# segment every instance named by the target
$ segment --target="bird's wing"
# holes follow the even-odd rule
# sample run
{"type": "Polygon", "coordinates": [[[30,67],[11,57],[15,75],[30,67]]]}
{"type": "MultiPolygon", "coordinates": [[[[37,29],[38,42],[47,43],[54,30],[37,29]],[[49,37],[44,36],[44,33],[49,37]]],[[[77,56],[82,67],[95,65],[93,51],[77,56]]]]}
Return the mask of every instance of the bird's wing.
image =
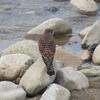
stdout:
{"type": "Polygon", "coordinates": [[[46,45],[44,40],[42,39],[40,39],[38,43],[39,47],[39,50],[42,56],[44,54],[46,45]]]}
{"type": "Polygon", "coordinates": [[[54,41],[53,40],[49,42],[48,45],[48,49],[51,56],[54,57],[55,52],[56,50],[56,46],[54,41]]]}
{"type": "Polygon", "coordinates": [[[48,42],[42,39],[40,39],[39,42],[39,48],[41,55],[46,57],[46,56],[50,57],[54,57],[56,46],[54,41],[50,41],[48,42]]]}

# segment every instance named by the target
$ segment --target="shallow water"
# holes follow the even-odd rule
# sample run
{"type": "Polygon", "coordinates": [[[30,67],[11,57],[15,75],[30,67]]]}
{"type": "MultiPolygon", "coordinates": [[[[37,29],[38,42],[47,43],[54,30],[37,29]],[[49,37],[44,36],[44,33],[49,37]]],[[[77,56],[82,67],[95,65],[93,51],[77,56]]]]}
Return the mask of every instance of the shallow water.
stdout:
{"type": "MultiPolygon", "coordinates": [[[[63,18],[68,21],[71,25],[73,29],[72,37],[68,39],[70,40],[69,41],[76,41],[78,43],[74,43],[70,45],[67,43],[68,41],[62,46],[64,49],[67,49],[75,53],[79,52],[81,49],[80,43],[81,41],[80,37],[78,35],[79,32],[84,28],[92,24],[97,20],[100,19],[100,4],[98,4],[99,10],[97,14],[98,15],[92,16],[80,15],[75,8],[70,5],[69,1],[62,2],[58,2],[51,0],[0,0],[0,36],[0,50],[4,49],[10,45],[16,42],[20,39],[24,39],[22,37],[32,28],[36,26],[42,22],[50,18],[59,17],[63,18]],[[58,8],[58,11],[54,12],[51,12],[46,9],[52,8],[50,7],[54,7],[58,8]]],[[[65,39],[66,40],[67,40],[67,38],[65,39]]],[[[61,40],[60,41],[61,43],[61,40]]]]}

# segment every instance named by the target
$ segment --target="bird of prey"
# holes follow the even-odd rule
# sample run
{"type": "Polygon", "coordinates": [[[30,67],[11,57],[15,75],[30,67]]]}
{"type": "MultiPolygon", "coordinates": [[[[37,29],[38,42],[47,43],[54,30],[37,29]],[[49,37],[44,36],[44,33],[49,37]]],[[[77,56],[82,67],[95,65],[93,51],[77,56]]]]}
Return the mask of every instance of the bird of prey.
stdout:
{"type": "Polygon", "coordinates": [[[56,49],[56,45],[54,41],[53,34],[54,34],[53,30],[49,29],[46,29],[42,37],[40,38],[38,44],[39,42],[39,50],[43,60],[47,68],[47,71],[48,75],[52,76],[53,75],[55,74],[53,65],[53,61],[56,49]]]}

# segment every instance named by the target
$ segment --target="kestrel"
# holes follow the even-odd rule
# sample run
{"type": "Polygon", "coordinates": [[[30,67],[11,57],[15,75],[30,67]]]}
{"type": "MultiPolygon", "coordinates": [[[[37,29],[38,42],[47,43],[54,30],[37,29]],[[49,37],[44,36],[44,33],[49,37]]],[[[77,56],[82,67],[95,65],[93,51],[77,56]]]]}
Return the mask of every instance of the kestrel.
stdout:
{"type": "Polygon", "coordinates": [[[55,74],[53,65],[53,61],[56,49],[56,45],[54,41],[53,34],[54,33],[53,30],[49,29],[46,29],[43,36],[39,39],[39,49],[43,60],[47,68],[47,71],[48,75],[52,76],[53,75],[55,74]]]}

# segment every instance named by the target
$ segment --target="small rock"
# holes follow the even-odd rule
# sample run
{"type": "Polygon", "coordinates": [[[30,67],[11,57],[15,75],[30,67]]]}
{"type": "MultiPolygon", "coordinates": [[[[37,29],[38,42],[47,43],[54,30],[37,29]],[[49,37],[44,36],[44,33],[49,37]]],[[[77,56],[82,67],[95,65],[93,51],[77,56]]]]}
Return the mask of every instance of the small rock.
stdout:
{"type": "Polygon", "coordinates": [[[92,58],[93,62],[96,64],[100,64],[100,45],[98,45],[94,51],[92,58]]]}
{"type": "Polygon", "coordinates": [[[65,67],[67,68],[63,68],[57,72],[57,78],[56,79],[57,83],[61,85],[70,90],[76,89],[80,90],[80,89],[89,87],[89,84],[88,79],[84,74],[79,71],[75,71],[72,67],[65,67]]]}
{"type": "Polygon", "coordinates": [[[89,14],[87,15],[91,14],[95,14],[97,12],[97,8],[98,9],[96,4],[94,0],[77,0],[79,1],[75,0],[71,0],[71,4],[77,8],[80,13],[85,14],[89,14]]]}
{"type": "Polygon", "coordinates": [[[11,55],[6,55],[1,57],[0,60],[0,80],[14,80],[18,77],[21,77],[26,70],[30,67],[31,64],[32,66],[33,60],[31,59],[32,58],[24,54],[9,54],[11,55]]]}
{"type": "Polygon", "coordinates": [[[97,20],[90,28],[89,30],[82,41],[81,45],[82,45],[83,48],[86,48],[91,45],[95,44],[99,44],[100,42],[100,37],[99,39],[100,35],[100,20],[97,20]]]}
{"type": "Polygon", "coordinates": [[[64,19],[60,18],[53,18],[51,19],[50,19],[42,23],[29,31],[27,35],[24,37],[28,38],[26,37],[30,34],[39,35],[43,35],[45,30],[48,28],[52,29],[53,30],[55,35],[63,34],[67,34],[71,32],[72,30],[72,29],[68,22],[67,23],[64,19]]]}
{"type": "Polygon", "coordinates": [[[91,58],[91,53],[87,50],[82,50],[79,55],[79,56],[82,60],[83,61],[89,61],[91,58]]]}
{"type": "Polygon", "coordinates": [[[88,35],[88,33],[91,29],[92,26],[89,26],[87,27],[80,32],[79,34],[81,38],[84,38],[87,33],[88,35]]]}
{"type": "Polygon", "coordinates": [[[25,89],[23,89],[17,85],[11,82],[7,81],[4,81],[0,82],[0,100],[25,100],[26,96],[26,94],[24,90],[25,89]]]}
{"type": "Polygon", "coordinates": [[[2,8],[2,10],[7,11],[9,11],[13,9],[11,8],[2,8]]]}
{"type": "Polygon", "coordinates": [[[92,88],[88,89],[77,91],[73,91],[71,95],[72,95],[70,100],[99,100],[100,98],[100,89],[90,89],[92,88]]]}
{"type": "Polygon", "coordinates": [[[43,94],[40,99],[41,100],[69,100],[70,96],[70,94],[69,90],[68,90],[61,86],[56,84],[51,84],[48,88],[43,94]]]}
{"type": "Polygon", "coordinates": [[[66,66],[71,66],[76,69],[77,69],[77,68],[82,62],[82,61],[78,55],[73,54],[70,52],[61,48],[57,48],[56,50],[55,59],[60,61],[65,64],[63,65],[66,66]]]}
{"type": "Polygon", "coordinates": [[[30,40],[24,40],[20,41],[10,46],[6,49],[2,51],[1,52],[1,56],[9,54],[14,54],[19,53],[28,55],[33,58],[34,62],[35,61],[40,57],[39,49],[38,51],[38,46],[37,42],[30,40]]]}
{"type": "MultiPolygon", "coordinates": [[[[41,90],[45,88],[51,83],[55,80],[55,75],[50,76],[47,74],[47,70],[46,66],[41,58],[39,58],[26,72],[23,76],[20,81],[20,84],[25,90],[28,94],[28,95],[32,95],[33,96],[40,92],[41,90]]],[[[57,66],[54,60],[54,70],[57,66]]]]}
{"type": "Polygon", "coordinates": [[[51,7],[47,9],[47,10],[51,12],[55,12],[59,10],[58,9],[57,7],[51,7]]]}

